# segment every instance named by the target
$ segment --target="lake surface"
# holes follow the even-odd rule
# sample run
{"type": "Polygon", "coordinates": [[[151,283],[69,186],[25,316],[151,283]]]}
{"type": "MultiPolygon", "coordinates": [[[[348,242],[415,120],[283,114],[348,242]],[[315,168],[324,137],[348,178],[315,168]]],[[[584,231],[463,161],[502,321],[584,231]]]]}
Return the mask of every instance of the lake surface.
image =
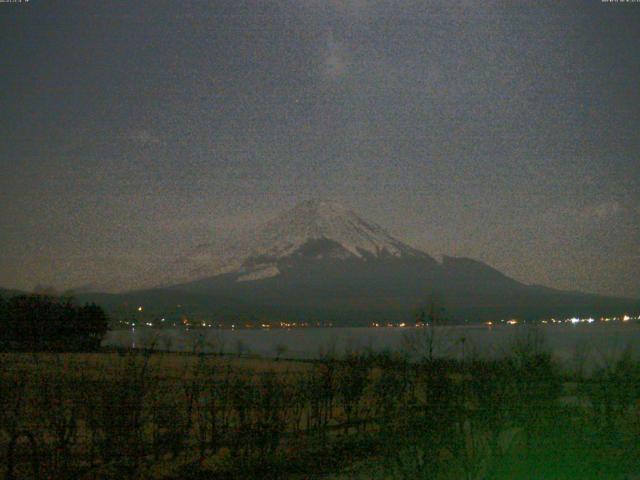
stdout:
{"type": "MultiPolygon", "coordinates": [[[[411,350],[408,346],[412,341],[421,344],[425,353],[428,344],[429,328],[323,328],[222,330],[218,329],[167,329],[137,328],[133,330],[118,330],[109,332],[103,342],[104,346],[144,348],[154,345],[161,350],[219,352],[232,354],[239,353],[275,357],[279,352],[282,357],[310,359],[329,353],[340,355],[348,351],[358,351],[411,350]]],[[[474,356],[486,358],[502,356],[510,352],[517,342],[533,342],[540,345],[568,365],[587,364],[591,366],[613,361],[626,351],[640,359],[640,322],[621,323],[599,323],[588,325],[490,326],[483,325],[436,327],[434,335],[433,348],[435,355],[458,358],[474,356]]]]}

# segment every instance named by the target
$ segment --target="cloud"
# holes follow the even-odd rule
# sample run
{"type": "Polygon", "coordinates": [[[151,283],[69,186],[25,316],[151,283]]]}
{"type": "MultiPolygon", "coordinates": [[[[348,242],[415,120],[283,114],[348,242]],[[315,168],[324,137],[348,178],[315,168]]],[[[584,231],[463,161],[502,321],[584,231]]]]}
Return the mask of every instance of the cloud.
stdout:
{"type": "Polygon", "coordinates": [[[296,0],[296,3],[300,3],[304,7],[316,12],[321,11],[325,11],[327,7],[328,7],[335,12],[342,14],[359,14],[367,10],[375,4],[374,0],[311,0],[304,2],[300,2],[296,0]]]}
{"type": "Polygon", "coordinates": [[[563,224],[567,223],[585,226],[612,220],[630,211],[622,204],[616,200],[610,200],[578,207],[572,206],[560,206],[546,210],[542,215],[542,220],[548,224],[563,224]]]}
{"type": "Polygon", "coordinates": [[[599,220],[597,221],[606,220],[615,217],[623,213],[626,209],[617,201],[608,201],[582,208],[579,213],[580,217],[587,220],[599,220]]]}
{"type": "Polygon", "coordinates": [[[371,2],[368,0],[332,0],[331,3],[335,8],[343,10],[351,11],[355,10],[358,11],[364,9],[369,6],[371,2]]]}
{"type": "Polygon", "coordinates": [[[160,137],[152,132],[148,130],[144,129],[134,130],[128,133],[126,136],[127,139],[132,142],[144,146],[149,146],[158,145],[162,142],[160,137]]]}
{"type": "Polygon", "coordinates": [[[332,80],[336,80],[343,76],[347,72],[349,65],[345,51],[341,44],[335,39],[332,30],[327,35],[325,39],[323,57],[323,72],[326,77],[332,80]]]}

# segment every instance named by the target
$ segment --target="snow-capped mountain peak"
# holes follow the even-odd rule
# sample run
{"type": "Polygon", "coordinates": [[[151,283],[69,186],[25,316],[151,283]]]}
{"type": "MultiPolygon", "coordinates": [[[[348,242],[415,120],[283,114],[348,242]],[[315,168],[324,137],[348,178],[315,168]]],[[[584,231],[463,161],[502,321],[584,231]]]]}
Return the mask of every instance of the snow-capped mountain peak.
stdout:
{"type": "Polygon", "coordinates": [[[307,200],[277,216],[239,238],[196,246],[171,264],[149,275],[146,285],[157,286],[169,286],[223,274],[236,274],[237,281],[254,281],[279,275],[282,268],[296,258],[345,260],[350,259],[368,261],[383,258],[420,258],[435,261],[427,254],[411,247],[395,238],[383,228],[376,224],[365,220],[355,212],[336,202],[321,200],[307,200]]]}
{"type": "Polygon", "coordinates": [[[267,256],[279,258],[291,254],[309,241],[325,239],[335,242],[352,255],[359,258],[369,257],[414,255],[418,252],[393,237],[381,227],[365,220],[351,210],[336,202],[309,200],[267,222],[258,232],[251,256],[267,256]]]}

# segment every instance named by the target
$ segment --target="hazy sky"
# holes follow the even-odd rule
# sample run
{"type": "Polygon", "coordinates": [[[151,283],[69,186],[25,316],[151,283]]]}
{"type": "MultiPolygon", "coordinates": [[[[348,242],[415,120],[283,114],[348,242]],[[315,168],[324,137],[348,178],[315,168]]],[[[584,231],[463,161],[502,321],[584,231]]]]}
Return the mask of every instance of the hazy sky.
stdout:
{"type": "Polygon", "coordinates": [[[564,288],[640,297],[640,4],[604,4],[597,0],[574,2],[517,2],[318,0],[198,2],[150,0],[146,1],[60,2],[34,0],[18,4],[0,4],[0,286],[30,288],[39,283],[65,287],[109,279],[168,261],[193,245],[228,235],[313,196],[337,200],[384,226],[409,243],[436,256],[443,253],[478,258],[523,281],[564,288]]]}

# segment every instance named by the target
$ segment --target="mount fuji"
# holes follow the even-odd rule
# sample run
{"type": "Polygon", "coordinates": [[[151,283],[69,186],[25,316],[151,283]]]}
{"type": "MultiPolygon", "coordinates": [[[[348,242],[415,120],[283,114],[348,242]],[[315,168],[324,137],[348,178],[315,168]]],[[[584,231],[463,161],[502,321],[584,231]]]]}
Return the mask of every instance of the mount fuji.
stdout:
{"type": "Polygon", "coordinates": [[[339,204],[326,201],[306,201],[267,222],[241,241],[220,245],[201,245],[181,256],[172,264],[164,266],[161,285],[120,294],[92,294],[84,296],[114,309],[129,305],[142,305],[160,315],[171,314],[179,304],[182,313],[197,317],[225,320],[239,319],[256,322],[268,319],[329,322],[347,325],[369,324],[374,321],[409,321],[430,298],[434,298],[445,307],[451,318],[470,321],[515,317],[532,318],[559,316],[618,314],[640,308],[640,301],[571,292],[521,283],[481,262],[466,258],[444,257],[442,262],[394,237],[383,228],[339,204]]]}
{"type": "Polygon", "coordinates": [[[292,266],[291,264],[301,260],[352,261],[370,262],[386,259],[419,259],[435,261],[427,254],[411,247],[392,236],[379,225],[366,221],[352,211],[337,203],[309,200],[267,222],[242,241],[223,251],[212,245],[201,245],[180,260],[192,267],[191,275],[200,275],[209,268],[211,275],[232,272],[238,273],[237,281],[254,281],[276,276],[292,266]]]}

